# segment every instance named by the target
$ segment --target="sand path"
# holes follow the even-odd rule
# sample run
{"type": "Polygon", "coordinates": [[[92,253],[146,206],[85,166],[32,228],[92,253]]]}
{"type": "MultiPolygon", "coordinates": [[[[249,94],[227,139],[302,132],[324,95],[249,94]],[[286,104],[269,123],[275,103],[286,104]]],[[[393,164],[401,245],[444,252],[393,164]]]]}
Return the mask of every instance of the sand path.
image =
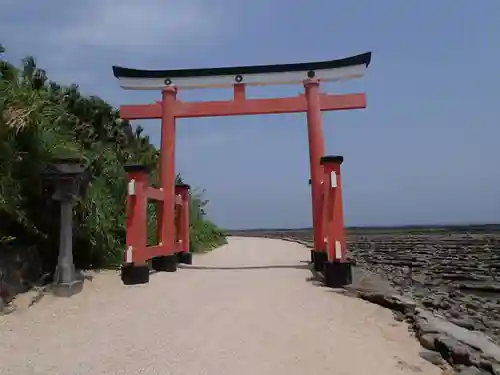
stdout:
{"type": "Polygon", "coordinates": [[[117,272],[102,272],[91,282],[87,282],[82,293],[69,299],[46,296],[35,306],[25,311],[0,318],[0,374],[87,375],[135,375],[140,374],[199,375],[383,375],[416,374],[437,375],[442,371],[418,357],[419,345],[411,336],[405,324],[393,321],[390,311],[357,299],[346,297],[307,281],[311,274],[305,261],[309,258],[308,250],[299,244],[270,239],[246,238],[231,238],[228,245],[207,254],[195,256],[193,266],[184,266],[175,273],[159,273],[152,275],[148,285],[124,287],[117,272]]]}

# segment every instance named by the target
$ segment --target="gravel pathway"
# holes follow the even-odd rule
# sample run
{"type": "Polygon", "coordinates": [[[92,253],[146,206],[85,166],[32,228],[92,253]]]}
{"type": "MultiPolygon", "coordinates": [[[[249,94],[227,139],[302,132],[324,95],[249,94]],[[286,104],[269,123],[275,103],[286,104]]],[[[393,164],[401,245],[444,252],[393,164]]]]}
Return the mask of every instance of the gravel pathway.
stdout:
{"type": "Polygon", "coordinates": [[[82,293],[68,300],[47,296],[35,306],[22,312],[0,318],[0,374],[25,375],[35,374],[66,375],[80,374],[105,375],[167,374],[172,375],[307,375],[386,375],[413,374],[438,375],[441,371],[418,356],[419,346],[409,333],[405,324],[393,321],[390,311],[357,299],[346,297],[307,281],[311,275],[305,262],[309,257],[307,249],[298,244],[270,239],[246,238],[230,238],[229,244],[210,253],[196,256],[194,266],[186,266],[172,274],[160,273],[152,275],[148,285],[124,287],[115,271],[96,274],[93,282],[87,282],[82,293]]]}

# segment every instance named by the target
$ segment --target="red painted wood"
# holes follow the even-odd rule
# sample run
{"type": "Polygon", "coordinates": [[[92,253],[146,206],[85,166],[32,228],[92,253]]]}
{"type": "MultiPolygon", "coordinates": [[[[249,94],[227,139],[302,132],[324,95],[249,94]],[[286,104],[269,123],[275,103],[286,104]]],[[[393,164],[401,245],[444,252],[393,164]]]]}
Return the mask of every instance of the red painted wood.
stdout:
{"type": "Polygon", "coordinates": [[[179,251],[186,252],[190,251],[190,243],[189,230],[190,226],[189,209],[189,190],[187,186],[176,186],[176,194],[179,194],[181,197],[181,204],[179,208],[179,212],[180,214],[178,224],[178,237],[180,249],[179,251]]]}
{"type": "Polygon", "coordinates": [[[324,154],[324,148],[321,119],[321,111],[360,109],[366,107],[366,98],[364,93],[350,94],[320,94],[319,83],[313,79],[304,82],[305,94],[296,97],[265,99],[246,99],[244,84],[234,85],[234,99],[225,101],[185,102],[177,100],[175,88],[166,88],[163,92],[161,102],[143,105],[125,105],[120,107],[120,118],[125,119],[161,119],[160,176],[160,185],[162,190],[147,186],[147,177],[145,173],[131,172],[128,179],[136,179],[136,195],[128,197],[127,206],[126,239],[128,247],[133,247],[133,258],[136,263],[142,263],[153,257],[169,255],[181,251],[189,251],[189,193],[187,187],[175,189],[175,127],[177,118],[271,114],[306,112],[307,118],[311,175],[311,190],[313,205],[314,250],[328,251],[328,257],[331,261],[335,256],[335,242],[340,240],[343,253],[341,261],[345,261],[345,244],[340,181],[340,164],[320,165],[320,159],[324,154]],[[157,200],[158,234],[159,242],[158,246],[146,247],[147,198],[157,200]],[[338,180],[336,188],[331,188],[330,173],[332,169],[336,171],[338,180]],[[181,195],[181,204],[175,205],[177,192],[181,195]],[[178,222],[175,214],[178,209],[178,222]],[[328,241],[325,245],[325,235],[328,241]]]}
{"type": "Polygon", "coordinates": [[[134,195],[128,195],[127,201],[126,234],[126,247],[124,255],[124,263],[126,260],[127,249],[132,248],[132,262],[138,264],[143,264],[148,258],[144,253],[147,243],[147,214],[146,210],[147,206],[146,190],[147,186],[147,174],[141,171],[128,172],[128,181],[134,181],[134,195]]]}
{"type": "MultiPolygon", "coordinates": [[[[275,114],[307,112],[307,102],[304,95],[287,98],[257,99],[242,99],[242,92],[235,93],[236,100],[195,102],[187,102],[177,101],[175,105],[175,118],[207,117],[244,115],[275,114]]],[[[319,94],[320,108],[321,111],[347,110],[366,108],[366,96],[362,93],[354,94],[319,94]]],[[[160,119],[162,116],[162,105],[159,103],[135,105],[122,105],[120,108],[120,117],[127,120],[148,119],[160,119]]]]}
{"type": "Polygon", "coordinates": [[[327,246],[328,260],[331,261],[343,262],[347,261],[347,254],[345,242],[345,232],[343,215],[340,164],[339,162],[330,162],[323,165],[324,169],[324,176],[325,182],[324,186],[327,196],[327,200],[324,205],[327,235],[327,246]],[[336,187],[331,186],[332,181],[331,172],[335,170],[336,178],[336,187]],[[339,242],[341,250],[340,257],[337,257],[336,252],[336,242],[339,242]]]}
{"type": "Polygon", "coordinates": [[[175,194],[175,123],[176,119],[174,111],[177,102],[176,98],[177,90],[174,88],[168,88],[163,91],[163,104],[161,122],[161,135],[160,158],[159,172],[160,176],[160,185],[163,190],[163,202],[159,205],[161,214],[158,221],[158,235],[159,242],[167,249],[165,255],[170,255],[175,253],[174,245],[175,241],[175,220],[174,216],[175,194]]]}
{"type": "Polygon", "coordinates": [[[304,83],[305,91],[305,98],[307,102],[307,123],[309,147],[311,182],[312,208],[314,251],[325,251],[324,242],[324,238],[322,220],[323,205],[322,196],[322,189],[321,185],[323,174],[323,169],[320,163],[320,159],[324,154],[324,146],[321,113],[321,102],[319,90],[319,82],[316,80],[309,80],[304,83]]]}
{"type": "Polygon", "coordinates": [[[158,201],[163,201],[164,196],[163,192],[159,189],[151,187],[147,187],[146,192],[146,196],[149,200],[150,199],[158,201]]]}

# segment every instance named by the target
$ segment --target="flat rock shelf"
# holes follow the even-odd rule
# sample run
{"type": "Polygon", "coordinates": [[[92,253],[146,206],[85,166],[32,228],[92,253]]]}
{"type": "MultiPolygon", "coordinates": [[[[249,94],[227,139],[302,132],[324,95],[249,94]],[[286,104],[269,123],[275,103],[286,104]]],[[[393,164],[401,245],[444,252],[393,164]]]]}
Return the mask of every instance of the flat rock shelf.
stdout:
{"type": "Polygon", "coordinates": [[[377,235],[368,236],[360,235],[352,236],[349,241],[350,251],[357,264],[375,273],[386,275],[393,286],[401,292],[408,294],[428,308],[442,315],[457,325],[473,330],[484,332],[500,343],[500,232],[464,234],[466,233],[377,235]]]}

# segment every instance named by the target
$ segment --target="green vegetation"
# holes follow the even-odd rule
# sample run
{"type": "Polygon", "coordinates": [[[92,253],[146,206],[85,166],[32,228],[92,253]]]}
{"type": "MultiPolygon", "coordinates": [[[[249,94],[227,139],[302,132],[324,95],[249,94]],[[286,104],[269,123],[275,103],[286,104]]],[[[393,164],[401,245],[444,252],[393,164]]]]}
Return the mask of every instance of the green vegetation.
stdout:
{"type": "MultiPolygon", "coordinates": [[[[120,120],[118,111],[96,96],[83,96],[76,85],[65,87],[49,80],[44,70],[37,68],[34,58],[28,57],[22,60],[21,66],[17,67],[1,58],[4,50],[0,45],[0,250],[35,246],[46,272],[53,271],[57,256],[59,217],[58,206],[44,193],[43,184],[40,174],[52,157],[75,155],[84,156],[90,163],[91,178],[85,197],[75,206],[75,263],[82,268],[94,268],[113,267],[121,263],[124,246],[125,229],[124,204],[126,196],[125,164],[138,163],[146,165],[152,170],[151,179],[155,179],[159,151],[152,145],[140,126],[133,130],[129,122],[120,120]]],[[[207,202],[203,197],[203,191],[193,191],[191,196],[192,251],[200,251],[217,246],[225,242],[223,232],[207,219],[204,210],[207,202]]],[[[154,209],[149,228],[154,232],[154,209]]]]}

